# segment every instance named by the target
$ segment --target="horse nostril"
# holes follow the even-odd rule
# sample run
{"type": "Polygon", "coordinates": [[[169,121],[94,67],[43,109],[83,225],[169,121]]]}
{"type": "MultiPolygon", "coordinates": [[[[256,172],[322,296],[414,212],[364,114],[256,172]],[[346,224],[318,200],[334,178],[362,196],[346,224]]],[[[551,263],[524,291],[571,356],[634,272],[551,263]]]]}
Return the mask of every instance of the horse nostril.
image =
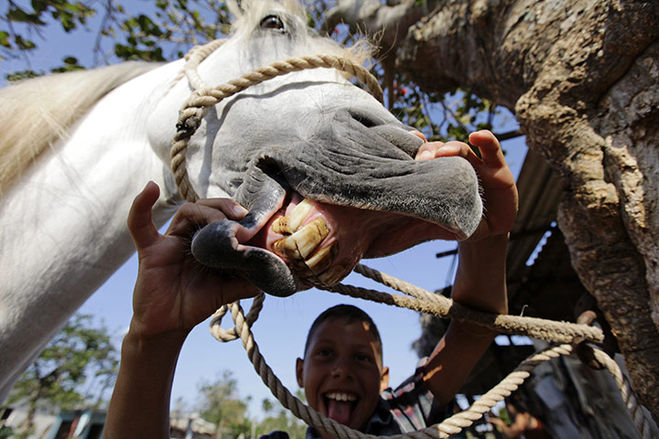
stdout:
{"type": "Polygon", "coordinates": [[[383,124],[383,121],[378,120],[362,112],[354,110],[349,110],[349,113],[352,118],[367,128],[369,128],[383,124]]]}

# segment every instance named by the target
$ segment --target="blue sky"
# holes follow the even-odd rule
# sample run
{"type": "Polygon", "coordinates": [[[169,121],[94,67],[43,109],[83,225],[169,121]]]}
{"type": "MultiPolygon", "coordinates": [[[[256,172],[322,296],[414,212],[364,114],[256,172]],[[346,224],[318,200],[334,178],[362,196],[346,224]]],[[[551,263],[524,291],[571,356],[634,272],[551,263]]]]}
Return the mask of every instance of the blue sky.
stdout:
{"type": "MultiPolygon", "coordinates": [[[[338,303],[354,303],[372,315],[383,337],[385,364],[391,368],[391,384],[398,384],[412,372],[418,359],[411,347],[412,342],[420,336],[420,323],[416,312],[358,300],[313,289],[284,299],[268,296],[261,316],[254,326],[255,338],[267,362],[292,393],[298,389],[293,375],[295,358],[301,355],[307,330],[315,316],[331,305],[338,303]]],[[[173,401],[180,397],[191,403],[195,401],[200,380],[211,380],[226,369],[231,370],[238,381],[241,396],[251,396],[250,413],[259,416],[262,398],[274,399],[251,366],[239,341],[223,344],[212,338],[208,330],[208,323],[203,323],[192,332],[181,353],[173,388],[173,401]]],[[[423,244],[395,256],[365,262],[366,264],[430,290],[441,288],[452,282],[452,257],[437,259],[435,253],[456,248],[454,243],[437,241],[423,244]]],[[[137,270],[137,259],[133,256],[85,303],[80,312],[91,314],[104,323],[113,333],[118,346],[131,317],[131,296],[137,270]]],[[[60,64],[64,56],[75,55],[83,65],[91,66],[93,38],[81,38],[79,34],[68,35],[51,25],[44,34],[44,40],[37,39],[40,49],[31,55],[32,68],[45,70],[60,64]]],[[[523,137],[504,142],[508,162],[517,176],[526,151],[523,137]]],[[[2,60],[0,64],[1,85],[5,84],[4,77],[7,73],[26,68],[22,60],[2,60]]],[[[380,288],[356,274],[352,274],[343,282],[355,285],[380,288]]],[[[514,120],[509,116],[504,130],[516,128],[514,120]]],[[[225,326],[232,324],[229,317],[225,317],[225,326]]]]}

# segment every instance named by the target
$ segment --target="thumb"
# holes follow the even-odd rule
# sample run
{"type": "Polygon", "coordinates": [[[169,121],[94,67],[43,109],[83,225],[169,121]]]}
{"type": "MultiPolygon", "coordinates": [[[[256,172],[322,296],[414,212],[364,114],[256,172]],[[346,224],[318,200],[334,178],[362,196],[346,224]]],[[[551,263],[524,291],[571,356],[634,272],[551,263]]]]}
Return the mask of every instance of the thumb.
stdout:
{"type": "Polygon", "coordinates": [[[159,198],[160,192],[158,185],[152,181],[149,181],[142,191],[135,197],[128,215],[127,225],[133,240],[138,250],[149,246],[156,242],[160,236],[152,220],[152,207],[159,198]]]}

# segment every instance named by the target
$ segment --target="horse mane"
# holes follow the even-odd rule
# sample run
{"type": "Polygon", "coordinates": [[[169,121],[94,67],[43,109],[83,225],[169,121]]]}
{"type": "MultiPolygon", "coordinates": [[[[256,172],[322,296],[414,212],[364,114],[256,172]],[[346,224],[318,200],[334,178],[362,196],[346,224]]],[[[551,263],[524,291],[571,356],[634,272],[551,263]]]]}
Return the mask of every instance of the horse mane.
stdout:
{"type": "Polygon", "coordinates": [[[0,90],[0,101],[4,115],[0,120],[0,196],[5,193],[45,150],[68,135],[68,129],[97,102],[112,90],[133,78],[155,68],[159,64],[139,62],[129,62],[91,70],[70,72],[25,80],[4,88],[0,90]]]}

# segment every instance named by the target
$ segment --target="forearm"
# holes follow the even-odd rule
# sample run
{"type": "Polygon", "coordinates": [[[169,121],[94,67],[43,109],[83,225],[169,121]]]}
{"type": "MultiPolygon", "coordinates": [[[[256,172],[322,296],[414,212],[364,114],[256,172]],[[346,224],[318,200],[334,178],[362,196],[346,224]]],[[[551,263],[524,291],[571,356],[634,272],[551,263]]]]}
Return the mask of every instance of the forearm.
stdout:
{"type": "MultiPolygon", "coordinates": [[[[459,254],[459,263],[453,288],[452,297],[455,302],[482,311],[497,313],[507,313],[507,305],[505,267],[505,259],[508,240],[507,235],[500,235],[473,242],[460,243],[459,254]]],[[[443,405],[450,401],[462,385],[477,362],[496,336],[495,332],[473,323],[453,319],[448,330],[431,355],[426,370],[425,379],[438,402],[443,405]]]]}
{"type": "Polygon", "coordinates": [[[452,299],[461,304],[482,311],[498,313],[508,313],[506,282],[506,268],[505,263],[508,240],[507,234],[489,237],[476,242],[463,242],[459,244],[459,262],[452,293],[452,299]]]}
{"type": "Polygon", "coordinates": [[[169,438],[169,410],[171,390],[177,360],[185,335],[175,332],[156,337],[142,338],[129,331],[122,344],[122,355],[119,372],[108,411],[103,437],[107,439],[169,438]]]}

